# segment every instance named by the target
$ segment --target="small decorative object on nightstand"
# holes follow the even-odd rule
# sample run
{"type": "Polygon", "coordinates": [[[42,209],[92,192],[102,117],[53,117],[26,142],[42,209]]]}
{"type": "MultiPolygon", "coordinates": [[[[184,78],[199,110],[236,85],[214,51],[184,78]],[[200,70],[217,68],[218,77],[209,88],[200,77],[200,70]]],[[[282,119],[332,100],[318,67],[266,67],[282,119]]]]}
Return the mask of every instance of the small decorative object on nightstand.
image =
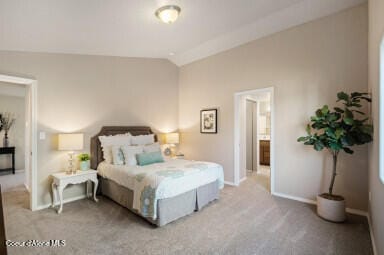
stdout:
{"type": "Polygon", "coordinates": [[[55,207],[57,202],[57,196],[59,199],[59,203],[60,205],[57,211],[58,215],[62,212],[63,204],[63,191],[67,185],[71,184],[75,184],[86,183],[87,185],[87,198],[92,196],[94,201],[97,202],[96,194],[98,183],[97,175],[97,171],[93,170],[87,170],[85,171],[76,171],[73,175],[69,175],[63,172],[52,174],[53,179],[52,186],[52,207],[55,207]],[[93,189],[93,197],[88,191],[88,187],[89,181],[94,182],[93,189]]]}
{"type": "Polygon", "coordinates": [[[91,169],[90,168],[90,158],[89,154],[85,153],[81,153],[83,154],[79,154],[78,157],[80,166],[80,170],[84,170],[83,171],[91,169]]]}

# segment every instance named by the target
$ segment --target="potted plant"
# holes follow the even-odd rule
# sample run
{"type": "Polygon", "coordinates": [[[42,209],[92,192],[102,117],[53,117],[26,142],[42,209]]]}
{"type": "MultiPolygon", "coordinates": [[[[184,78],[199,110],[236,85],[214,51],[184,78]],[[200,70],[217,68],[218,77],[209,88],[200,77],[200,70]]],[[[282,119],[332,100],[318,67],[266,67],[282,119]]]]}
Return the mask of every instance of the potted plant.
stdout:
{"type": "Polygon", "coordinates": [[[89,154],[85,153],[83,153],[78,155],[78,158],[80,162],[80,170],[84,170],[83,171],[91,169],[90,168],[90,158],[89,154]]]}
{"type": "Polygon", "coordinates": [[[345,219],[345,200],[343,196],[333,194],[334,183],[337,173],[337,162],[340,151],[343,151],[349,154],[353,154],[352,146],[365,144],[372,141],[373,126],[368,123],[369,119],[364,112],[361,111],[362,101],[371,102],[370,94],[356,92],[349,94],[340,91],[337,95],[338,101],[342,103],[342,107],[335,107],[331,111],[326,104],[320,109],[316,110],[316,114],[310,118],[310,122],[306,129],[308,135],[298,138],[298,142],[302,142],[306,145],[311,145],[317,152],[327,148],[333,158],[332,178],[327,192],[317,196],[317,212],[319,216],[327,220],[335,222],[343,222],[345,219]]]}
{"type": "Polygon", "coordinates": [[[13,125],[15,121],[15,118],[13,114],[8,112],[7,112],[0,115],[1,119],[1,125],[5,132],[3,140],[3,145],[4,147],[8,147],[9,146],[9,142],[8,133],[10,129],[13,125]]]}

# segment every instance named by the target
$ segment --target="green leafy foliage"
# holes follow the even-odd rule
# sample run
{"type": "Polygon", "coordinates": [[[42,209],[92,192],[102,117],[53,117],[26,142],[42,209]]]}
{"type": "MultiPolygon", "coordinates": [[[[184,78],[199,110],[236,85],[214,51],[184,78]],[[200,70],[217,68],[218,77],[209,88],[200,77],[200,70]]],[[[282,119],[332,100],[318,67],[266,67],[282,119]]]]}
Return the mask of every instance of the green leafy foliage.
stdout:
{"type": "Polygon", "coordinates": [[[90,155],[86,153],[81,153],[83,154],[79,154],[78,157],[79,161],[86,161],[90,160],[90,155]]]}
{"type": "Polygon", "coordinates": [[[364,93],[354,92],[350,94],[343,92],[339,92],[337,95],[337,102],[340,102],[344,106],[340,107],[335,107],[331,111],[328,105],[324,105],[322,108],[315,110],[315,116],[310,116],[310,122],[306,127],[307,136],[300,137],[297,141],[302,142],[306,145],[311,145],[316,151],[320,151],[326,148],[334,152],[338,152],[342,150],[350,155],[354,152],[350,147],[357,145],[361,145],[372,141],[373,126],[369,124],[369,118],[362,118],[366,114],[359,109],[362,108],[362,101],[371,102],[371,99],[368,93],[364,93]]]}

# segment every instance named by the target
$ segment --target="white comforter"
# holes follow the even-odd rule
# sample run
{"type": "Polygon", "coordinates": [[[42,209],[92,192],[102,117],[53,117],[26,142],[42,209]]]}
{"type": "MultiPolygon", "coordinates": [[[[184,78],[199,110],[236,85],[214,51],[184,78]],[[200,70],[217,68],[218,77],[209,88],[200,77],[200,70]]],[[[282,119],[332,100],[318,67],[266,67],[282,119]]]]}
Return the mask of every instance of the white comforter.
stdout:
{"type": "Polygon", "coordinates": [[[109,164],[103,162],[99,164],[98,169],[99,174],[104,177],[114,181],[119,184],[132,190],[134,194],[133,208],[137,210],[142,216],[157,219],[157,201],[161,199],[173,197],[207,184],[218,180],[220,190],[224,186],[223,171],[223,167],[215,163],[177,159],[173,159],[162,163],[158,163],[145,166],[128,166],[124,165],[120,166],[109,164]]]}

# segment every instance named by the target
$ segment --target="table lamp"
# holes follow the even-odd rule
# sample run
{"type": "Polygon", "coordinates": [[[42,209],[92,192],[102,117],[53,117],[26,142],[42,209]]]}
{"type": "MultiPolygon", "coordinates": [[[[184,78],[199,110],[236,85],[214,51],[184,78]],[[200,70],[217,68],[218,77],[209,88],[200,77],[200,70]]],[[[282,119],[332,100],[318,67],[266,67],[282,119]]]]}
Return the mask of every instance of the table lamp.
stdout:
{"type": "Polygon", "coordinates": [[[69,166],[66,172],[68,174],[72,174],[76,173],[76,171],[73,166],[73,161],[74,151],[78,151],[83,149],[83,142],[84,138],[82,133],[67,133],[65,134],[59,134],[58,137],[58,150],[64,151],[68,151],[69,157],[69,166]]]}
{"type": "Polygon", "coordinates": [[[168,156],[172,155],[172,151],[171,147],[175,147],[177,143],[178,145],[179,143],[179,133],[169,133],[165,134],[165,143],[169,145],[169,147],[168,147],[164,150],[164,154],[167,156],[168,156]]]}

